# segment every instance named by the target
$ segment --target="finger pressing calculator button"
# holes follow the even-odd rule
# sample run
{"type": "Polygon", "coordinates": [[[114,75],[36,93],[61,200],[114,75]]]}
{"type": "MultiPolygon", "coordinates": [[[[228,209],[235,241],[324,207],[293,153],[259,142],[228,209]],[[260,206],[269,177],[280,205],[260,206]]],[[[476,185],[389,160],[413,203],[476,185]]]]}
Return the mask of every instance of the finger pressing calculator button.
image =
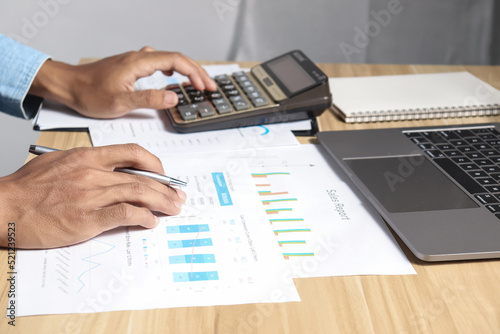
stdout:
{"type": "Polygon", "coordinates": [[[193,120],[197,118],[197,114],[198,106],[197,104],[188,104],[190,105],[186,105],[178,106],[177,109],[182,119],[185,121],[193,120]]]}
{"type": "Polygon", "coordinates": [[[202,118],[212,116],[215,114],[215,111],[210,103],[206,102],[203,102],[198,104],[198,111],[200,115],[202,118]]]}

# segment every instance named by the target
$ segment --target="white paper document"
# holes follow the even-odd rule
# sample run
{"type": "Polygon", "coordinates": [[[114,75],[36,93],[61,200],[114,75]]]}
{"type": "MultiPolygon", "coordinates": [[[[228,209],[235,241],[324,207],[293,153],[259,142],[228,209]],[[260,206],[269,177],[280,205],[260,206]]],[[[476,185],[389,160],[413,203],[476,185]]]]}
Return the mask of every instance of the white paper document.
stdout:
{"type": "MultiPolygon", "coordinates": [[[[259,210],[260,203],[257,194],[251,191],[253,186],[249,170],[240,162],[237,173],[231,173],[227,167],[227,161],[205,161],[187,158],[176,162],[177,169],[168,169],[172,176],[187,181],[188,185],[185,189],[189,197],[182,214],[175,217],[162,217],[159,227],[149,230],[137,227],[116,229],[74,246],[48,250],[18,251],[16,271],[18,275],[18,315],[101,312],[106,311],[251,303],[300,301],[291,277],[285,275],[287,267],[272,233],[267,227],[266,214],[259,210]]],[[[166,167],[172,163],[164,161],[166,167]]]]}
{"type": "MultiPolygon", "coordinates": [[[[294,277],[310,277],[356,275],[388,275],[417,274],[395,240],[382,218],[333,161],[323,151],[321,147],[316,145],[302,145],[298,147],[277,148],[234,153],[234,159],[244,159],[249,166],[256,191],[259,195],[262,211],[266,213],[268,226],[275,236],[275,242],[279,244],[282,256],[289,265],[290,275],[294,277]]],[[[217,160],[222,154],[217,154],[212,157],[217,160]]],[[[231,168],[236,168],[235,161],[231,168]]]]}
{"type": "Polygon", "coordinates": [[[234,150],[243,150],[267,147],[288,146],[298,146],[299,142],[289,129],[290,124],[273,124],[215,131],[209,131],[184,134],[176,133],[171,126],[166,115],[162,111],[148,110],[144,109],[135,120],[121,119],[110,121],[102,121],[89,127],[89,131],[93,145],[98,146],[129,143],[137,143],[158,156],[187,153],[191,154],[203,152],[234,150]]]}

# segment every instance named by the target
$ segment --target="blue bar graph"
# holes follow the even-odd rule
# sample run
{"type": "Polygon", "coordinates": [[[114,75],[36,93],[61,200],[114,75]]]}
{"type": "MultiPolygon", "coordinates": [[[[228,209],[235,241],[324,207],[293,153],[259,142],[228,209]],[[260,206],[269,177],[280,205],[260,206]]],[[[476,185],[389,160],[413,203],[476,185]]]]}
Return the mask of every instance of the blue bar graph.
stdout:
{"type": "Polygon", "coordinates": [[[168,249],[185,248],[197,247],[208,246],[213,246],[212,239],[210,238],[207,238],[203,239],[181,240],[174,240],[168,241],[168,249]]]}
{"type": "Polygon", "coordinates": [[[192,225],[188,225],[172,226],[167,226],[166,229],[168,234],[181,233],[186,233],[205,232],[209,232],[209,225],[207,224],[196,224],[192,225]]]}
{"type": "Polygon", "coordinates": [[[214,254],[195,254],[191,255],[186,255],[170,256],[169,259],[170,264],[203,263],[216,263],[214,254]]]}
{"type": "Polygon", "coordinates": [[[231,206],[233,205],[229,190],[226,183],[223,173],[218,172],[220,173],[212,173],[212,176],[214,183],[218,196],[220,205],[223,206],[231,206]]]}
{"type": "Polygon", "coordinates": [[[174,282],[185,282],[202,281],[219,280],[218,274],[217,271],[212,271],[208,272],[181,272],[173,273],[173,276],[174,282]]]}

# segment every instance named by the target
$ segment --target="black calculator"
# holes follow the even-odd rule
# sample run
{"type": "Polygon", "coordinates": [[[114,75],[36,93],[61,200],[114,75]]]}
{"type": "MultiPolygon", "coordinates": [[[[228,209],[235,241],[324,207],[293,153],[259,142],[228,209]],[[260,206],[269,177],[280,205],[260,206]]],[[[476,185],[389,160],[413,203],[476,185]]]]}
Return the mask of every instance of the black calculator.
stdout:
{"type": "Polygon", "coordinates": [[[182,133],[224,129],[309,119],[314,119],[332,105],[332,97],[328,82],[328,77],[300,50],[294,50],[253,67],[249,72],[241,71],[229,74],[219,75],[213,78],[218,86],[217,91],[198,91],[189,82],[167,86],[166,89],[176,92],[179,99],[176,107],[166,110],[175,130],[182,133]]]}

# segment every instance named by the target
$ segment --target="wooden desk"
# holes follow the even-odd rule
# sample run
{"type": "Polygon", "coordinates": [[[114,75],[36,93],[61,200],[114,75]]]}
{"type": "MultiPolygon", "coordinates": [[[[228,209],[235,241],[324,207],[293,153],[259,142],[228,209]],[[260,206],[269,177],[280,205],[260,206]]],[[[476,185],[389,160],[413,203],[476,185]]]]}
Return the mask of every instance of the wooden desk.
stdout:
{"type": "MultiPolygon", "coordinates": [[[[218,333],[397,333],[500,333],[500,260],[490,260],[441,263],[426,263],[419,260],[398,240],[419,275],[404,276],[361,276],[294,279],[303,302],[297,303],[263,304],[129,311],[89,314],[56,315],[16,318],[16,328],[7,325],[7,319],[0,320],[0,333],[218,333]]],[[[467,70],[500,90],[500,67],[456,66],[379,65],[322,64],[322,69],[330,76],[354,76],[458,71],[467,70]]],[[[330,130],[458,124],[489,122],[500,122],[500,116],[492,117],[357,124],[345,124],[328,111],[319,118],[320,130],[330,130]]],[[[43,132],[37,144],[65,148],[77,146],[91,146],[87,133],[43,132]]],[[[5,276],[7,269],[7,251],[0,250],[0,264],[2,279],[0,286],[0,302],[3,308],[7,303],[7,286],[5,276]]],[[[314,138],[300,138],[303,143],[316,142],[314,138]]],[[[249,67],[252,63],[240,63],[244,67],[249,67]]]]}

